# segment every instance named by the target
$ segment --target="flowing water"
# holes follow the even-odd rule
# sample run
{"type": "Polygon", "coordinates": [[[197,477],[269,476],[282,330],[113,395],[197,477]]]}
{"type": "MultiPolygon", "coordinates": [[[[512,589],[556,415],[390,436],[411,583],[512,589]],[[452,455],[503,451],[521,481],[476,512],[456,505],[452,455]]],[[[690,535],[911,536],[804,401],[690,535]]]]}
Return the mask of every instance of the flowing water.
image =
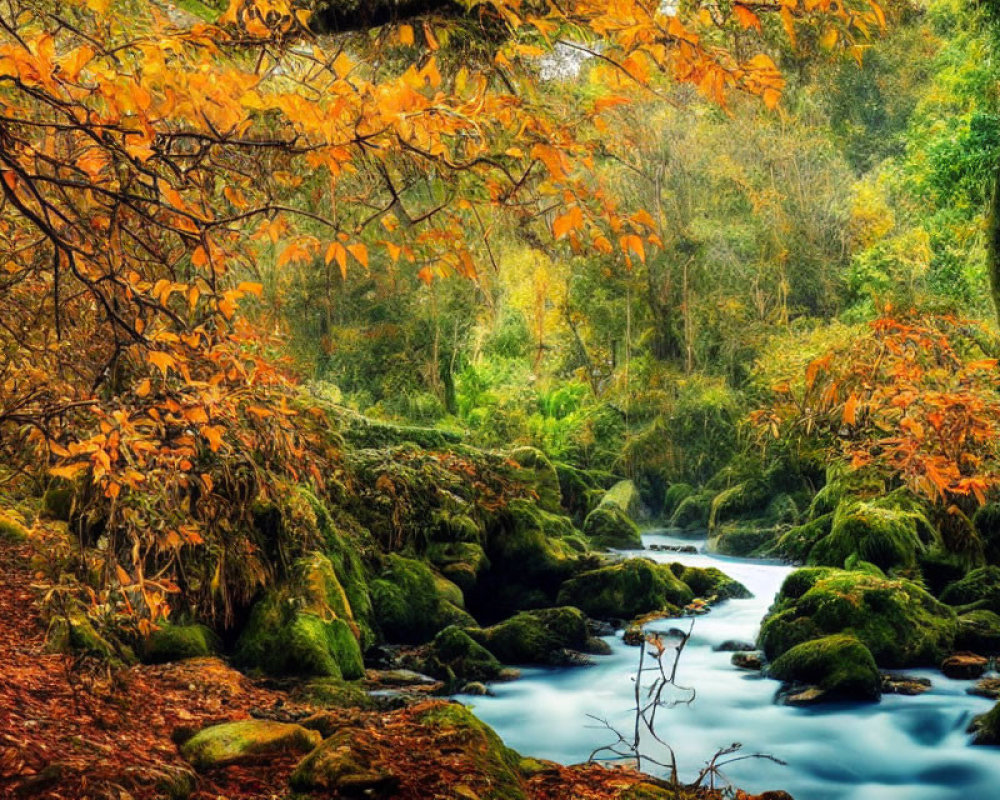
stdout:
{"type": "MultiPolygon", "coordinates": [[[[932,690],[918,697],[887,695],[877,704],[837,704],[805,709],[773,704],[778,683],[732,667],[729,653],[712,650],[726,640],[754,641],[762,619],[790,568],[784,565],[703,554],[645,551],[632,553],[661,561],[718,567],[753,591],[754,599],[728,601],[695,621],[693,634],[681,660],[677,682],[697,690],[695,702],[659,711],[656,730],[675,749],[682,779],[691,780],[716,750],[739,741],[745,753],[768,753],[788,763],[784,766],[757,759],[733,764],[723,772],[732,783],[753,793],[782,787],[798,800],[990,800],[1000,797],[1000,748],[969,746],[965,730],[972,716],[989,710],[992,701],[966,694],[967,682],[949,680],[936,671],[907,671],[933,680],[932,690]]],[[[619,636],[607,638],[614,652],[590,668],[524,669],[521,680],[492,686],[496,696],[477,698],[471,703],[477,715],[497,730],[507,744],[523,753],[568,764],[586,760],[594,749],[614,741],[614,735],[587,716],[602,717],[623,734],[631,729],[632,677],[637,664],[638,649],[624,645],[619,636]]],[[[645,544],[691,544],[659,532],[644,535],[645,544]]],[[[651,628],[687,627],[687,621],[665,620],[651,628]]]]}

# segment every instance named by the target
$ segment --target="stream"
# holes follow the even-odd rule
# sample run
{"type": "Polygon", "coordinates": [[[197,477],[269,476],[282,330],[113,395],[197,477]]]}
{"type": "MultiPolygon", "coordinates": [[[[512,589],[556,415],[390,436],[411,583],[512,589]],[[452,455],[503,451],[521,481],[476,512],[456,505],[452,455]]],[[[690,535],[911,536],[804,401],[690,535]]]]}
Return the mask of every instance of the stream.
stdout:
{"type": "MultiPolygon", "coordinates": [[[[907,670],[908,674],[932,679],[933,689],[917,697],[887,695],[877,704],[844,703],[803,709],[773,704],[778,683],[731,666],[731,653],[712,650],[725,640],[754,641],[761,621],[786,575],[794,569],[786,565],[700,553],[692,554],[644,550],[625,553],[698,566],[716,566],[745,585],[755,598],[727,601],[697,619],[680,663],[677,682],[697,690],[695,702],[659,710],[656,733],[675,749],[682,780],[691,780],[718,749],[739,741],[745,753],[766,753],[786,761],[786,766],[755,758],[730,765],[722,774],[733,784],[753,793],[780,787],[799,800],[950,800],[1000,797],[1000,751],[994,747],[969,747],[965,730],[972,716],[991,709],[991,700],[965,694],[969,682],[951,680],[934,670],[907,670]]],[[[493,685],[494,696],[463,700],[512,747],[525,754],[568,764],[585,761],[595,748],[614,742],[614,735],[587,716],[596,715],[626,734],[632,727],[632,682],[639,651],[622,643],[620,635],[606,638],[614,651],[591,667],[556,669],[525,668],[521,680],[493,685]]],[[[643,536],[646,545],[702,544],[652,531],[643,536]]],[[[656,631],[689,626],[687,620],[664,620],[649,626],[656,631]]]]}

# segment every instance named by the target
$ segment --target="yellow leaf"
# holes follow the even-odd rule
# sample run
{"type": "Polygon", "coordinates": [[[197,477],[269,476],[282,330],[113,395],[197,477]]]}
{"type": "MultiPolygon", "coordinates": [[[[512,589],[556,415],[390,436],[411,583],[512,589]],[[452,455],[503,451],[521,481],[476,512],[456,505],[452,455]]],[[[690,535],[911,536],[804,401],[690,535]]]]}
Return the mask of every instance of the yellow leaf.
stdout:
{"type": "Polygon", "coordinates": [[[833,27],[828,27],[821,36],[819,42],[822,47],[827,50],[832,50],[839,38],[839,33],[837,29],[833,27]]]}
{"type": "Polygon", "coordinates": [[[749,9],[741,5],[734,5],[733,10],[736,18],[743,29],[755,28],[760,33],[762,29],[759,17],[749,9]]]}
{"type": "Polygon", "coordinates": [[[88,462],[77,462],[72,464],[51,468],[49,471],[51,475],[69,480],[73,480],[79,474],[88,468],[88,462]]]}
{"type": "Polygon", "coordinates": [[[358,243],[356,244],[348,245],[346,249],[352,255],[367,269],[369,265],[368,252],[367,248],[364,244],[358,243]]]}
{"type": "Polygon", "coordinates": [[[219,426],[206,425],[201,427],[200,432],[203,437],[208,441],[210,449],[215,453],[219,450],[223,441],[223,429],[219,426]]]}
{"type": "Polygon", "coordinates": [[[169,353],[152,350],[147,352],[147,360],[159,369],[165,377],[170,367],[176,367],[176,361],[169,353]]]}
{"type": "Polygon", "coordinates": [[[414,44],[414,33],[413,28],[409,25],[404,24],[399,27],[399,38],[402,45],[411,46],[414,44]]]}
{"type": "Polygon", "coordinates": [[[140,384],[135,388],[135,393],[138,397],[143,398],[147,397],[150,393],[151,389],[151,381],[147,378],[140,382],[140,384]]]}
{"type": "Polygon", "coordinates": [[[263,288],[262,283],[245,281],[238,284],[237,291],[254,295],[258,298],[262,296],[263,288]]]}
{"type": "Polygon", "coordinates": [[[843,412],[843,423],[849,425],[853,425],[856,423],[858,400],[857,396],[853,393],[852,393],[845,404],[843,412]]]}

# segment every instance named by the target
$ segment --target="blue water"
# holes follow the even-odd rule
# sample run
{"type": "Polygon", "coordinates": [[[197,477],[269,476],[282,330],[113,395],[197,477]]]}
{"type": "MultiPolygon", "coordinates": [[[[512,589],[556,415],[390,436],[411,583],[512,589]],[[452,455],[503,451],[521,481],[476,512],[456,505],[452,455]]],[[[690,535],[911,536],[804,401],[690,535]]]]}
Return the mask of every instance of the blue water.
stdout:
{"type": "MultiPolygon", "coordinates": [[[[718,567],[747,586],[755,598],[724,603],[698,619],[680,665],[677,682],[697,690],[695,702],[659,711],[656,732],[675,749],[682,779],[691,780],[716,750],[739,741],[745,753],[766,752],[788,763],[784,766],[757,759],[734,764],[723,771],[731,783],[752,792],[782,788],[799,800],[993,800],[1000,797],[1000,748],[969,746],[965,730],[972,716],[989,710],[992,701],[966,694],[967,682],[949,680],[936,671],[908,671],[933,680],[932,690],[918,697],[886,695],[879,704],[846,704],[803,709],[773,704],[778,683],[732,667],[729,653],[715,652],[712,647],[728,639],[754,641],[761,620],[790,568],[783,565],[704,554],[683,554],[647,551],[633,553],[661,561],[718,567]]],[[[569,669],[525,669],[521,680],[492,686],[496,696],[477,698],[471,703],[477,715],[496,729],[506,743],[523,753],[568,764],[587,760],[593,750],[612,741],[614,737],[586,715],[601,717],[623,733],[631,729],[632,680],[639,651],[622,643],[620,637],[607,637],[613,652],[592,667],[569,669]]],[[[644,543],[689,544],[660,532],[644,535],[644,543]]],[[[676,619],[651,626],[665,629],[679,624],[676,619]]],[[[661,751],[648,750],[659,761],[661,751]]]]}

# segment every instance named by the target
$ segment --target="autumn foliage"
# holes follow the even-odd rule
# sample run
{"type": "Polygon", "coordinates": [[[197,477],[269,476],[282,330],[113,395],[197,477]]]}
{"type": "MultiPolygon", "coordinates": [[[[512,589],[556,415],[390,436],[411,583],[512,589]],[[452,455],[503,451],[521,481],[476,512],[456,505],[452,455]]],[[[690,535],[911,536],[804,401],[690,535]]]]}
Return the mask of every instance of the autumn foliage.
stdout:
{"type": "Polygon", "coordinates": [[[871,323],[865,335],[811,362],[803,375],[775,386],[773,407],[754,415],[767,437],[823,443],[832,455],[848,459],[854,468],[869,468],[933,502],[970,509],[984,502],[1000,481],[998,438],[1000,434],[1000,378],[997,359],[985,356],[984,349],[991,350],[989,334],[980,323],[949,316],[914,315],[884,316],[871,323]]]}

